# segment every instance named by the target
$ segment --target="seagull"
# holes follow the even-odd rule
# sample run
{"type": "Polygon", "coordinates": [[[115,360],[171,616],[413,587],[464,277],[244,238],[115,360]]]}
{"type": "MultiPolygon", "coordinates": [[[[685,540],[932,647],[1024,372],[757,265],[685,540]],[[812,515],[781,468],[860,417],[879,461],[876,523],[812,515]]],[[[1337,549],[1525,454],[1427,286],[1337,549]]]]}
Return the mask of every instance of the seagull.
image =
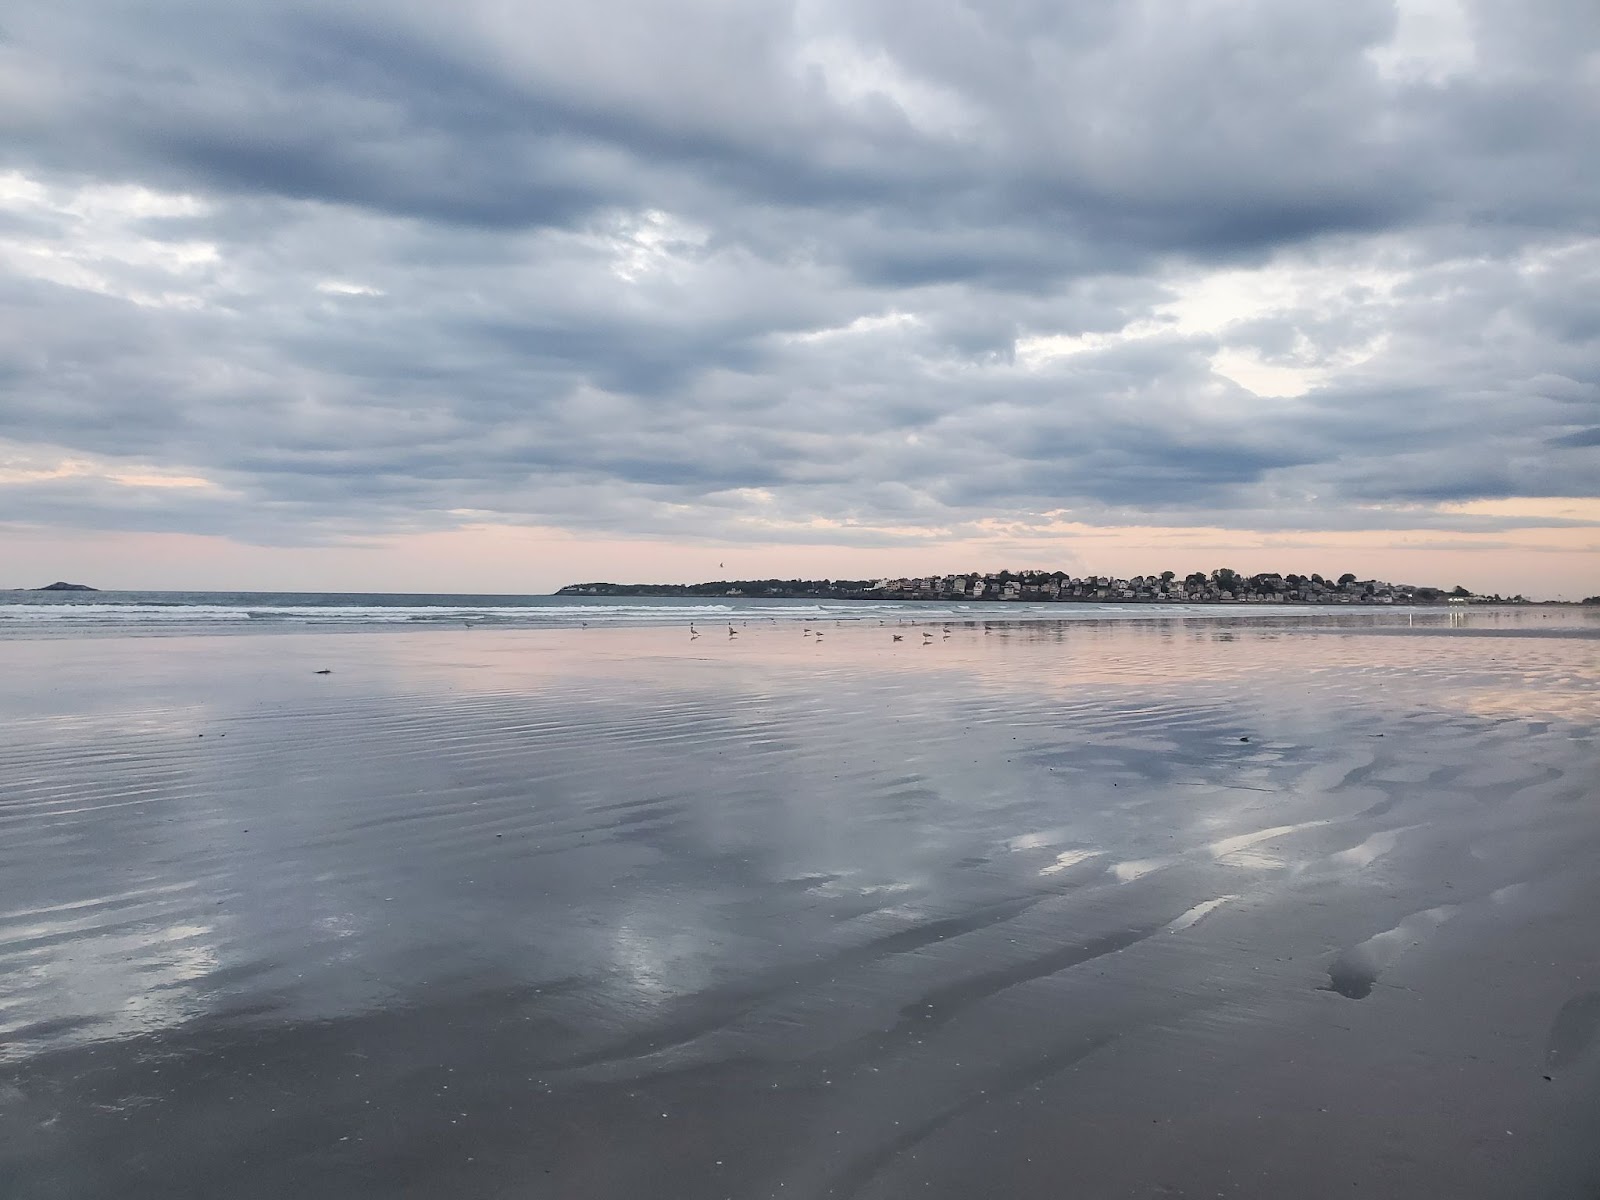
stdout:
{"type": "Polygon", "coordinates": [[[728,629],[728,636],[731,638],[737,636],[737,632],[731,624],[728,629]]]}
{"type": "Polygon", "coordinates": [[[899,642],[903,640],[902,635],[898,634],[893,634],[891,639],[895,642],[899,642]]]}

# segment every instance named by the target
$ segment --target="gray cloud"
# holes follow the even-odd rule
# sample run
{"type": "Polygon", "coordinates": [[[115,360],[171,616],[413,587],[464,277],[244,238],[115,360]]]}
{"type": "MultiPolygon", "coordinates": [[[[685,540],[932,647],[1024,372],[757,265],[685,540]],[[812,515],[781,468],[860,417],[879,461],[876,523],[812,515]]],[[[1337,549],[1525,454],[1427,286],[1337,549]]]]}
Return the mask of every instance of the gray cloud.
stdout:
{"type": "Polygon", "coordinates": [[[532,5],[353,4],[333,15],[306,3],[55,6],[24,0],[0,28],[1,193],[0,197],[0,495],[8,519],[109,528],[177,528],[279,542],[444,526],[489,517],[626,533],[889,543],[1001,522],[1227,524],[1264,529],[1510,529],[1517,521],[1441,511],[1435,504],[1516,496],[1594,496],[1600,405],[1600,158],[1589,148],[1596,30],[1587,0],[1506,5],[1427,2],[1181,4],[1160,17],[1133,5],[880,0],[870,3],[532,5]],[[105,478],[156,471],[208,479],[214,488],[153,488],[105,478]],[[1408,33],[1420,10],[1446,22],[1408,33]]]}

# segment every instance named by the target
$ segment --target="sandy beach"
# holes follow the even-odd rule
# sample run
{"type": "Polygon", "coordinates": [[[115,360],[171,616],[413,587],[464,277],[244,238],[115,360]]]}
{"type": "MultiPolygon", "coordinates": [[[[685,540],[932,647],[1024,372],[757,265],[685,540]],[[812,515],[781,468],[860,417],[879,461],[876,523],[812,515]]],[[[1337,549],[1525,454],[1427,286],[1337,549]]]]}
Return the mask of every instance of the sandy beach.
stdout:
{"type": "Polygon", "coordinates": [[[417,1197],[789,1197],[1575,1197],[1600,1193],[1600,937],[1599,620],[1573,609],[1315,620],[761,625],[656,628],[14,640],[0,646],[0,1191],[27,1200],[417,1197]]]}

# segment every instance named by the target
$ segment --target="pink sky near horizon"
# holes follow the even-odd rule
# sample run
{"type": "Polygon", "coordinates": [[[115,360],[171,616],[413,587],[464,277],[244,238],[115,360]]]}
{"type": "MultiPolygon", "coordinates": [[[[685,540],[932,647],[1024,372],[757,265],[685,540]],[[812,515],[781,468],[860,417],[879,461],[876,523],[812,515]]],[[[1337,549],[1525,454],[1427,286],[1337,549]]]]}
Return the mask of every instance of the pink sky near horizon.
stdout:
{"type": "Polygon", "coordinates": [[[931,540],[914,546],[861,547],[820,544],[714,544],[601,536],[530,527],[479,525],[449,531],[389,536],[349,544],[293,547],[251,545],[219,537],[177,533],[120,533],[19,528],[0,529],[0,587],[37,587],[60,579],[107,590],[203,590],[543,594],[569,583],[590,581],[686,583],[725,578],[853,578],[1030,568],[1124,575],[1171,569],[1183,573],[1225,566],[1244,572],[1354,573],[1361,577],[1448,587],[1458,583],[1478,592],[1569,600],[1600,593],[1600,532],[1591,527],[1530,528],[1488,535],[1428,531],[1320,532],[1259,532],[1215,529],[1078,527],[1058,537],[931,540]]]}

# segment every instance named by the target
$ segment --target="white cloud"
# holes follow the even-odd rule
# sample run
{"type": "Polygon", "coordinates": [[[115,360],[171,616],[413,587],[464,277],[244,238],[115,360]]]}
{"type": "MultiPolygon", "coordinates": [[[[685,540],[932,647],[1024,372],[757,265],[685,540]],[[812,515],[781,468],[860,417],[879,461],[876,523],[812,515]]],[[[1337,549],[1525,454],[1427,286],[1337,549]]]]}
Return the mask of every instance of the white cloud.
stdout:
{"type": "Polygon", "coordinates": [[[793,57],[794,70],[803,82],[817,80],[830,100],[842,108],[870,116],[876,106],[892,106],[916,131],[936,137],[960,137],[972,133],[978,118],[972,107],[953,91],[914,77],[883,50],[868,50],[841,36],[820,36],[807,39],[798,46],[793,57]]]}
{"type": "Polygon", "coordinates": [[[1277,365],[1264,362],[1257,355],[1241,350],[1221,350],[1211,357],[1210,362],[1214,372],[1231,380],[1258,396],[1265,398],[1291,398],[1303,395],[1326,381],[1329,372],[1316,369],[1277,365]]]}
{"type": "Polygon", "coordinates": [[[1395,32],[1390,41],[1368,51],[1368,57],[1383,78],[1396,82],[1441,85],[1474,69],[1477,62],[1477,49],[1468,14],[1460,0],[1394,0],[1396,12],[1395,32]]]}
{"type": "Polygon", "coordinates": [[[0,486],[34,484],[68,480],[94,480],[107,482],[128,488],[224,490],[211,480],[178,468],[158,466],[147,462],[121,462],[102,456],[88,456],[55,448],[26,446],[16,443],[0,442],[0,486]]]}
{"type": "Polygon", "coordinates": [[[385,294],[383,290],[372,286],[339,280],[329,279],[316,283],[316,290],[324,294],[338,296],[381,296],[385,294]]]}
{"type": "Polygon", "coordinates": [[[206,240],[156,238],[139,229],[139,222],[154,218],[197,216],[207,207],[194,196],[126,185],[96,185],[74,188],[53,188],[16,171],[0,174],[0,211],[22,219],[14,232],[0,232],[0,271],[122,299],[146,307],[196,307],[205,301],[219,262],[218,246],[206,240]]]}
{"type": "Polygon", "coordinates": [[[867,335],[914,328],[924,323],[922,319],[913,313],[892,311],[885,313],[860,316],[846,324],[786,336],[786,341],[802,344],[816,343],[856,335],[867,335]]]}
{"type": "Polygon", "coordinates": [[[706,231],[669,213],[656,209],[648,209],[637,213],[627,214],[617,220],[614,230],[599,239],[599,243],[611,257],[611,272],[619,279],[631,285],[654,277],[682,283],[693,266],[693,255],[705,246],[708,238],[706,231]]]}

